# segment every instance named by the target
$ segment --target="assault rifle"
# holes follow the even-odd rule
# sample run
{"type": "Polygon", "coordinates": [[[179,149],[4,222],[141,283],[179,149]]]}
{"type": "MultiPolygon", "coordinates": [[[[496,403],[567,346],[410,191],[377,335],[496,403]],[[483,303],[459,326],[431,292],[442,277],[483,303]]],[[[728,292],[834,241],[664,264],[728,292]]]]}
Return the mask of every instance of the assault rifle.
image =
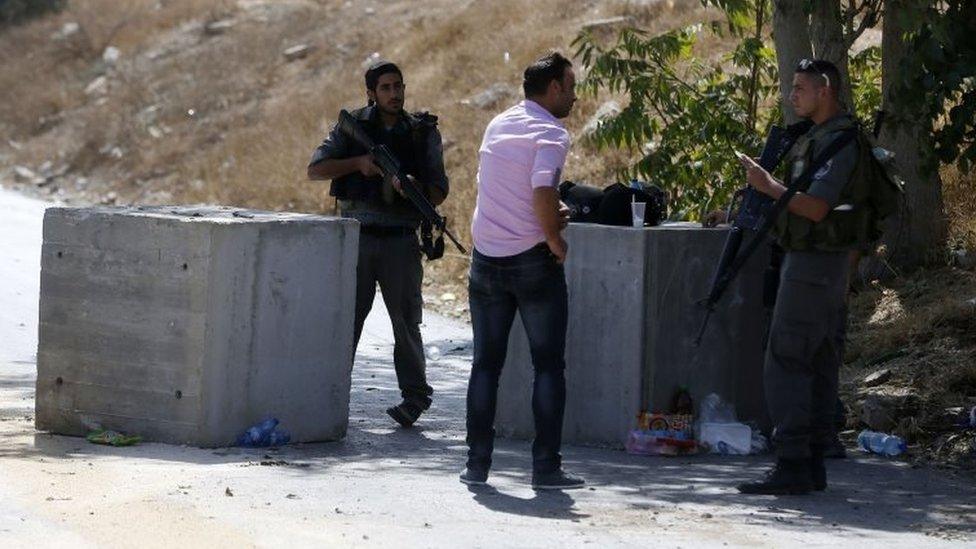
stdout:
{"type": "MultiPolygon", "coordinates": [[[[374,143],[352,115],[345,110],[341,110],[339,115],[338,126],[340,130],[367,150],[375,163],[379,168],[388,184],[395,176],[399,181],[404,195],[417,209],[428,223],[448,237],[462,254],[468,253],[447,227],[446,218],[441,216],[412,178],[407,176],[401,167],[399,162],[386,145],[374,143]]],[[[440,254],[443,254],[443,241],[440,240],[440,254]]],[[[430,259],[435,259],[430,252],[425,251],[430,259]]]]}
{"type": "MultiPolygon", "coordinates": [[[[731,219],[731,227],[721,256],[711,283],[711,288],[707,297],[699,302],[705,307],[706,313],[695,341],[696,346],[700,344],[711,314],[727,288],[735,278],[747,259],[764,239],[788,200],[776,201],[747,185],[734,193],[727,212],[727,219],[731,219]],[[741,254],[739,252],[747,229],[756,233],[741,254]]],[[[786,127],[773,126],[766,140],[758,161],[759,165],[768,172],[773,172],[798,139],[812,127],[812,122],[802,121],[786,127]]],[[[792,197],[792,192],[783,195],[792,197]]]]}

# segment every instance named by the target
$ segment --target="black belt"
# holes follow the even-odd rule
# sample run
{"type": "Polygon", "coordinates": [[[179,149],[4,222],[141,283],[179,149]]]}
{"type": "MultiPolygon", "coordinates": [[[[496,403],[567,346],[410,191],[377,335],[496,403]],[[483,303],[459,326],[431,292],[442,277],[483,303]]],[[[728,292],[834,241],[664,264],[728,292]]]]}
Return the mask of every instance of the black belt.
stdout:
{"type": "Polygon", "coordinates": [[[360,233],[371,236],[384,237],[404,236],[416,234],[416,229],[408,227],[395,226],[360,225],[360,233]]]}
{"type": "Polygon", "coordinates": [[[496,266],[507,267],[515,265],[524,265],[526,261],[536,257],[546,259],[547,261],[554,257],[547,244],[544,242],[534,246],[527,250],[515,255],[498,257],[486,256],[475,249],[473,252],[473,257],[476,261],[489,263],[496,266]]]}

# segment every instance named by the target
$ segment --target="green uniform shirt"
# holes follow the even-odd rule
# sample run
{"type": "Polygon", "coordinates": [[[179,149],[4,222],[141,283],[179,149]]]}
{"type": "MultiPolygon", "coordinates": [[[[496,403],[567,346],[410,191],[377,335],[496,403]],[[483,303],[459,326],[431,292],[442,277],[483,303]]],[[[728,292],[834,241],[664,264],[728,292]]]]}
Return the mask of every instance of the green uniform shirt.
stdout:
{"type": "MultiPolygon", "coordinates": [[[[823,165],[813,176],[809,187],[804,193],[825,200],[831,209],[841,206],[838,202],[843,189],[849,182],[856,166],[858,155],[856,139],[851,141],[823,165]]],[[[815,139],[811,158],[815,158],[831,143],[842,134],[840,130],[830,130],[849,115],[842,113],[821,124],[810,129],[809,135],[824,134],[815,139]]]]}

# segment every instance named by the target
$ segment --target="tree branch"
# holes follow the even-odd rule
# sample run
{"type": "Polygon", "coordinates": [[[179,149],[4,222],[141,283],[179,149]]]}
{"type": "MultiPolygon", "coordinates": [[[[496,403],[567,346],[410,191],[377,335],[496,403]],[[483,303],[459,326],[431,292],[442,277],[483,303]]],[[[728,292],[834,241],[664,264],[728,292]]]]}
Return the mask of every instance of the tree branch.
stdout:
{"type": "Polygon", "coordinates": [[[874,26],[877,22],[883,0],[864,0],[861,5],[854,9],[854,0],[851,0],[850,11],[847,15],[847,21],[845,25],[848,32],[845,37],[845,45],[848,50],[853,44],[863,33],[866,29],[874,26]],[[858,24],[857,28],[854,28],[854,16],[862,11],[867,11],[862,16],[858,24]]]}

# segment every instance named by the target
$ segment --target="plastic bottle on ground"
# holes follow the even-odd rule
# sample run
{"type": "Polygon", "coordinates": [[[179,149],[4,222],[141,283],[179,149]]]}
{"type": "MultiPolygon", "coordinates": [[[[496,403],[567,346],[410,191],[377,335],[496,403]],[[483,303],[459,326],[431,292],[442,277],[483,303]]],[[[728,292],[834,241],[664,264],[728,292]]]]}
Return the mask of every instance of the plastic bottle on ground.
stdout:
{"type": "Polygon", "coordinates": [[[239,445],[246,446],[266,446],[270,436],[279,422],[276,418],[271,417],[264,420],[262,422],[247,429],[239,441],[239,445]]]}
{"type": "Polygon", "coordinates": [[[905,442],[899,437],[869,430],[864,430],[859,435],[857,440],[859,447],[868,452],[891,457],[897,456],[905,452],[907,448],[905,442]]]}

